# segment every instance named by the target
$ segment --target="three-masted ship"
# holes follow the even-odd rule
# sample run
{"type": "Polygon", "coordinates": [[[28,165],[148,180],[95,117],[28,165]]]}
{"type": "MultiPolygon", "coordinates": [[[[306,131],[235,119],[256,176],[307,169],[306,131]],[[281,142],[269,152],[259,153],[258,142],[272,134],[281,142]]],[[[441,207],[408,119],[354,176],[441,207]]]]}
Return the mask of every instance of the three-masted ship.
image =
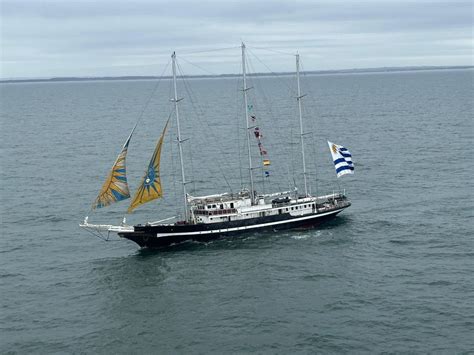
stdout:
{"type": "MultiPolygon", "coordinates": [[[[174,223],[165,223],[168,219],[131,226],[126,225],[125,221],[120,225],[90,224],[87,216],[80,226],[92,232],[114,232],[119,236],[133,241],[141,247],[158,248],[189,241],[206,241],[223,237],[229,237],[245,233],[272,230],[313,227],[333,218],[351,204],[345,193],[340,192],[319,196],[312,196],[308,190],[305,150],[303,139],[304,134],[301,102],[303,98],[300,87],[300,63],[298,53],[296,57],[297,99],[299,111],[300,140],[304,186],[304,192],[300,193],[296,190],[265,194],[260,194],[255,190],[251,145],[251,136],[259,137],[259,129],[252,125],[254,116],[249,112],[247,79],[246,66],[246,48],[243,42],[241,46],[242,58],[243,98],[245,110],[246,136],[249,178],[248,186],[237,193],[225,193],[202,196],[191,196],[186,189],[186,173],[183,158],[182,139],[180,130],[179,109],[180,98],[177,91],[176,54],[172,53],[173,92],[174,118],[176,120],[177,140],[181,169],[181,179],[183,199],[183,217],[174,223]]],[[[103,207],[130,197],[126,174],[126,154],[135,127],[125,143],[110,173],[93,204],[93,209],[103,207]]],[[[132,200],[127,212],[131,212],[139,206],[162,196],[160,173],[160,159],[163,142],[169,122],[168,118],[143,178],[132,200]]],[[[353,173],[354,169],[350,152],[344,147],[328,142],[338,176],[353,173]]],[[[266,153],[259,142],[260,154],[266,153]]],[[[263,159],[263,165],[269,164],[269,160],[263,159]]]]}

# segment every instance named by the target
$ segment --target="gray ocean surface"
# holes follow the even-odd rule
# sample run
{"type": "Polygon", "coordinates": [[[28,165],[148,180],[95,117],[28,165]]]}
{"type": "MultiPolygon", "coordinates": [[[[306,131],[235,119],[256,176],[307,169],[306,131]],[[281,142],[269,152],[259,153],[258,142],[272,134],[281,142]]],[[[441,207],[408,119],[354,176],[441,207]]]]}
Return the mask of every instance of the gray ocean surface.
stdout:
{"type": "MultiPolygon", "coordinates": [[[[138,185],[170,112],[170,81],[107,81],[1,84],[1,144],[0,353],[199,353],[203,354],[242,353],[469,353],[474,351],[473,114],[473,70],[446,70],[413,72],[304,76],[303,81],[305,130],[312,133],[304,136],[312,195],[344,189],[354,204],[331,222],[317,229],[254,234],[202,244],[191,243],[161,251],[140,250],[134,243],[114,238],[105,243],[77,227],[87,214],[91,223],[121,223],[128,201],[94,212],[88,210],[134,123],[141,118],[127,155],[128,177],[132,194],[138,185]],[[346,146],[352,153],[356,168],[355,175],[336,179],[326,140],[346,146]]],[[[237,191],[247,183],[243,108],[238,79],[192,79],[180,84],[183,138],[190,138],[184,145],[189,192],[195,195],[237,191]]],[[[250,107],[264,136],[263,143],[271,161],[270,178],[262,178],[263,170],[255,170],[258,191],[268,192],[291,189],[295,183],[302,192],[302,181],[294,77],[251,77],[250,107]]],[[[126,221],[131,224],[168,218],[182,212],[175,123],[171,124],[163,149],[162,176],[165,198],[138,208],[126,221]]],[[[254,160],[259,161],[256,140],[251,140],[254,160]]]]}

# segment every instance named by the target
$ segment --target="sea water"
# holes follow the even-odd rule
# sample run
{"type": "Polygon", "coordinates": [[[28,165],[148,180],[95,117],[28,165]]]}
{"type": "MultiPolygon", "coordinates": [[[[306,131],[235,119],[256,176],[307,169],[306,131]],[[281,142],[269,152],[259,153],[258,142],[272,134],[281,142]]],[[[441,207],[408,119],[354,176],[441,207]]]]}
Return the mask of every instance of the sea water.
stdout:
{"type": "MultiPolygon", "coordinates": [[[[0,317],[0,352],[5,353],[206,353],[423,352],[460,353],[474,351],[473,138],[473,70],[305,76],[303,81],[304,135],[310,192],[315,196],[345,189],[353,204],[332,222],[318,229],[260,233],[203,244],[187,244],[162,251],[141,250],[134,243],[111,236],[107,243],[77,227],[87,214],[91,223],[120,223],[128,206],[126,201],[96,212],[89,209],[133,125],[140,119],[127,155],[128,177],[132,193],[136,190],[170,112],[170,81],[108,81],[1,84],[1,160],[0,317]],[[356,174],[336,180],[326,140],[345,146],[352,152],[356,174]]],[[[237,191],[249,182],[244,113],[239,80],[231,78],[190,80],[178,87],[184,99],[180,107],[184,151],[188,194],[197,195],[237,191]]],[[[266,193],[303,188],[294,77],[263,77],[250,79],[255,90],[249,91],[250,114],[255,116],[270,163],[270,178],[264,178],[264,168],[254,169],[257,191],[266,193]]],[[[143,206],[127,218],[127,224],[142,223],[182,215],[182,191],[175,124],[173,120],[164,143],[161,172],[165,198],[143,206]]],[[[249,136],[254,167],[262,167],[256,139],[249,136]]]]}

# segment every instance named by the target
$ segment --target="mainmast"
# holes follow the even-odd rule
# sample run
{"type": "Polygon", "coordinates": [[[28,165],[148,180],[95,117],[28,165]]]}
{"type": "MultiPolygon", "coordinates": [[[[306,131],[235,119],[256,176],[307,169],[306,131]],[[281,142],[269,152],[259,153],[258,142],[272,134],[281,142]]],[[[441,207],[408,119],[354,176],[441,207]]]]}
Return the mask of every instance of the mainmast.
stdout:
{"type": "Polygon", "coordinates": [[[300,59],[299,54],[296,54],[296,63],[297,85],[297,97],[299,113],[300,131],[301,150],[302,154],[303,170],[304,184],[305,192],[305,196],[308,196],[307,177],[306,164],[305,160],[304,139],[303,123],[302,116],[302,108],[301,99],[306,95],[301,95],[300,84],[300,59]]]}
{"type": "Polygon", "coordinates": [[[242,52],[242,59],[243,81],[243,93],[244,97],[245,113],[247,133],[247,140],[248,156],[249,164],[250,188],[250,192],[251,202],[253,205],[255,200],[254,191],[253,172],[251,152],[250,139],[251,129],[249,119],[249,112],[247,92],[250,88],[247,88],[246,77],[246,69],[245,48],[246,48],[243,42],[241,46],[242,52]]]}
{"type": "Polygon", "coordinates": [[[171,101],[175,102],[175,110],[177,126],[177,138],[179,150],[179,154],[181,167],[182,183],[183,188],[184,204],[184,220],[187,221],[188,219],[187,195],[186,188],[186,184],[184,166],[182,146],[183,140],[181,139],[179,115],[178,104],[183,98],[178,99],[177,90],[176,65],[176,55],[173,51],[172,58],[173,85],[174,87],[174,97],[171,101]]]}

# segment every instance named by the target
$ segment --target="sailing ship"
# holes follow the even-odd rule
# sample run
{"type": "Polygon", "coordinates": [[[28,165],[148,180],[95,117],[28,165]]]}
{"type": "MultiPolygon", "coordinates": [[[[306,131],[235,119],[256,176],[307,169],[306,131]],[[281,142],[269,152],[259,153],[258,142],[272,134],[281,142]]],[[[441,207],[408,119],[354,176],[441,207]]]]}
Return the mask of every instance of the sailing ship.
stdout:
{"type": "MultiPolygon", "coordinates": [[[[183,205],[184,212],[181,219],[171,223],[165,223],[174,217],[132,226],[126,224],[125,217],[121,225],[90,224],[87,216],[79,226],[91,232],[117,233],[119,237],[126,238],[145,248],[160,248],[188,241],[206,242],[214,239],[267,230],[275,231],[284,229],[313,227],[332,219],[351,204],[344,191],[313,197],[308,190],[308,173],[306,167],[302,110],[302,98],[300,83],[300,56],[296,55],[297,98],[299,117],[299,127],[304,188],[304,193],[299,193],[296,188],[292,191],[287,191],[265,194],[256,192],[254,177],[254,168],[251,151],[251,137],[256,136],[261,156],[267,154],[260,141],[261,135],[259,128],[253,125],[254,116],[250,113],[251,107],[248,102],[248,93],[246,63],[246,46],[242,42],[241,49],[242,63],[243,101],[245,109],[246,139],[249,175],[248,186],[235,193],[230,192],[203,196],[191,196],[187,191],[187,186],[182,145],[184,141],[181,136],[179,112],[180,99],[177,90],[176,53],[172,53],[173,94],[174,116],[177,132],[177,142],[180,162],[183,205]]],[[[126,155],[136,124],[124,145],[93,205],[92,209],[102,208],[116,202],[130,198],[126,174],[126,155]]],[[[167,120],[144,176],[127,211],[129,213],[143,204],[162,197],[160,169],[161,150],[170,119],[167,120]]],[[[342,146],[328,142],[336,169],[337,177],[353,173],[354,167],[349,151],[342,146]]],[[[265,156],[262,160],[264,167],[271,163],[265,156]]]]}

